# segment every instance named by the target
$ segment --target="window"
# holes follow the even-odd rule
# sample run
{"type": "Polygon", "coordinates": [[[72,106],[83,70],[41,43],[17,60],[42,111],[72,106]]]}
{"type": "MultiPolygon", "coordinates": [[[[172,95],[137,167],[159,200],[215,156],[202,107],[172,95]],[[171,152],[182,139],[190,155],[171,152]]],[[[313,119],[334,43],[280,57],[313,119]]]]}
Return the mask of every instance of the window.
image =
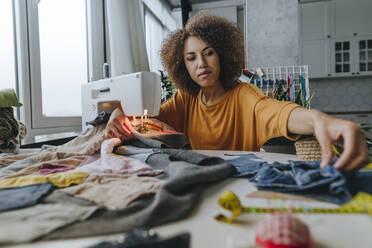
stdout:
{"type": "Polygon", "coordinates": [[[81,84],[87,83],[87,49],[85,11],[85,1],[67,0],[49,0],[40,2],[38,6],[39,26],[40,52],[40,62],[42,94],[42,107],[44,116],[81,116],[81,84]]]}
{"type": "Polygon", "coordinates": [[[0,40],[0,89],[10,88],[15,89],[16,84],[15,81],[15,65],[14,42],[13,21],[12,0],[0,0],[0,32],[2,37],[0,40]]]}
{"type": "MultiPolygon", "coordinates": [[[[0,43],[0,63],[2,67],[0,71],[1,81],[3,69],[2,60],[5,56],[3,51],[4,43],[8,47],[4,50],[16,56],[16,71],[18,86],[19,96],[23,105],[20,109],[20,120],[26,125],[28,132],[24,144],[35,142],[35,137],[42,135],[77,132],[81,131],[81,84],[87,83],[89,77],[92,81],[101,78],[104,49],[104,34],[103,30],[104,24],[103,14],[104,16],[103,0],[44,0],[38,1],[0,0],[0,29],[2,36],[0,43]],[[10,47],[13,37],[13,28],[15,32],[14,47],[10,47]],[[14,23],[10,23],[13,19],[5,17],[10,15],[14,12],[14,23]],[[7,41],[4,37],[10,38],[7,41]],[[6,28],[4,31],[3,23],[6,28]]],[[[7,54],[11,58],[5,60],[13,62],[12,55],[7,54]]],[[[1,88],[6,87],[1,83],[1,88]]],[[[7,72],[7,76],[13,74],[7,72]]]]}
{"type": "Polygon", "coordinates": [[[49,0],[47,1],[27,1],[28,23],[29,47],[30,85],[31,83],[32,128],[38,129],[43,128],[76,127],[74,131],[81,127],[81,84],[87,83],[86,13],[85,0],[49,0]]]}
{"type": "Polygon", "coordinates": [[[361,72],[372,71],[372,39],[368,39],[370,40],[360,40],[359,43],[359,69],[361,72]]]}
{"type": "Polygon", "coordinates": [[[335,72],[337,73],[346,72],[350,72],[350,43],[349,41],[345,41],[343,42],[335,42],[335,62],[336,60],[335,68],[335,72]]]}

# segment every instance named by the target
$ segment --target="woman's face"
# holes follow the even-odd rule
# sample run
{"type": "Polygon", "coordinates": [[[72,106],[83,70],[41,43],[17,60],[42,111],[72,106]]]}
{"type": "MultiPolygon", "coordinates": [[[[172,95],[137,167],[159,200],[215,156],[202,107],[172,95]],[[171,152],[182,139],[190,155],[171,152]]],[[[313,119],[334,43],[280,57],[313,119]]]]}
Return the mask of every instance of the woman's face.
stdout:
{"type": "Polygon", "coordinates": [[[204,88],[216,86],[218,84],[220,84],[219,78],[220,72],[220,68],[219,57],[214,48],[210,46],[200,38],[195,36],[191,36],[186,39],[184,46],[184,51],[183,55],[185,64],[188,72],[191,77],[200,87],[204,88]]]}

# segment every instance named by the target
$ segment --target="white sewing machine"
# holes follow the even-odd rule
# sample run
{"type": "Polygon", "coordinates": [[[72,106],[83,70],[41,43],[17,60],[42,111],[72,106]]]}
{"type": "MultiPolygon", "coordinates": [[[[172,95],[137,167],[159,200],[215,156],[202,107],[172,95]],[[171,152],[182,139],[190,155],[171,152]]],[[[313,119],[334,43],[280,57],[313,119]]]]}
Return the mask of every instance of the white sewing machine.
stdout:
{"type": "Polygon", "coordinates": [[[146,108],[148,116],[156,116],[159,112],[161,100],[161,87],[159,75],[153,72],[138,72],[136,73],[128,74],[101,80],[82,85],[82,130],[85,131],[87,122],[95,119],[99,113],[103,111],[110,112],[121,105],[124,111],[127,116],[143,116],[146,108]]]}

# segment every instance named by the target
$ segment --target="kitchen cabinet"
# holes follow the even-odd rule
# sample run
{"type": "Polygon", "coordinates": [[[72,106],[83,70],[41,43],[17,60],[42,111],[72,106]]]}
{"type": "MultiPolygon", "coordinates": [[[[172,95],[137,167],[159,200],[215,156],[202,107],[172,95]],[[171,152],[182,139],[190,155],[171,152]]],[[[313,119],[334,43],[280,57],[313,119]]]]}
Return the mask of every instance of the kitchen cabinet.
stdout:
{"type": "Polygon", "coordinates": [[[372,75],[372,0],[331,0],[329,1],[320,1],[300,2],[299,16],[300,26],[300,56],[301,64],[309,65],[309,77],[314,78],[337,77],[372,75]]]}
{"type": "Polygon", "coordinates": [[[334,76],[351,76],[368,75],[372,75],[372,35],[368,36],[357,36],[350,38],[338,39],[334,39],[330,40],[331,45],[331,59],[330,74],[334,76]]]}
{"type": "Polygon", "coordinates": [[[318,78],[327,77],[330,70],[329,65],[330,67],[330,60],[329,51],[329,44],[328,40],[306,40],[302,41],[300,57],[302,58],[301,64],[309,66],[309,78],[318,78]]]}
{"type": "Polygon", "coordinates": [[[372,35],[372,0],[334,0],[330,2],[331,6],[331,21],[332,25],[331,32],[332,37],[337,38],[368,35],[372,35]]]}

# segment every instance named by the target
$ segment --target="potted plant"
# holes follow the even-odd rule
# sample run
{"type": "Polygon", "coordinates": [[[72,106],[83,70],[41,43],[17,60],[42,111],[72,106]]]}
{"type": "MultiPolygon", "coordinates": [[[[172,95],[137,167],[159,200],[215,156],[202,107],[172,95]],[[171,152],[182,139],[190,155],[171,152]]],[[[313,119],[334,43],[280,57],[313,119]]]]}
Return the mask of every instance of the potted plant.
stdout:
{"type": "Polygon", "coordinates": [[[161,70],[159,70],[160,74],[160,79],[161,83],[162,93],[161,102],[163,102],[170,98],[176,91],[177,90],[173,83],[171,81],[165,73],[161,70]]]}

